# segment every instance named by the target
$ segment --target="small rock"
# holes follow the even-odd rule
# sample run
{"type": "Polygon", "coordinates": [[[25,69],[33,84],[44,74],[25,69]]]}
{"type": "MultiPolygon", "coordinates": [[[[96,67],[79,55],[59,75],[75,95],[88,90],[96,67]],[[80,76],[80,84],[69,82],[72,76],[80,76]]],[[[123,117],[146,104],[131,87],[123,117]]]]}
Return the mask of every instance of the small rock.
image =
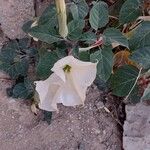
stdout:
{"type": "Polygon", "coordinates": [[[145,105],[142,103],[140,103],[135,106],[126,105],[126,115],[127,117],[124,126],[123,143],[124,150],[150,150],[150,106],[145,105]]]}

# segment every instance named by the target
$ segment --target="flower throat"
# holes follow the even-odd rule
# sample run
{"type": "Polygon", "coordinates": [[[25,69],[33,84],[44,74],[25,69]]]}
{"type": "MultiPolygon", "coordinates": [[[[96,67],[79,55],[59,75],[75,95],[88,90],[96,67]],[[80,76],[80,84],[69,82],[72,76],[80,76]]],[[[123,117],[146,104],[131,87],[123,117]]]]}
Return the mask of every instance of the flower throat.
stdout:
{"type": "Polygon", "coordinates": [[[63,72],[69,73],[71,70],[71,66],[67,65],[65,65],[63,69],[65,71],[63,72]]]}

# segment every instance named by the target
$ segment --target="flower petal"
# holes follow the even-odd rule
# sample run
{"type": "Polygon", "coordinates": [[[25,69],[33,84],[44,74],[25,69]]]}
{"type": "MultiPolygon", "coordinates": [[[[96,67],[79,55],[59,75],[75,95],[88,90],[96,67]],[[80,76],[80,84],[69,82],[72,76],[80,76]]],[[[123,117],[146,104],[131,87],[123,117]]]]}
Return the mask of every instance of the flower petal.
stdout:
{"type": "Polygon", "coordinates": [[[92,65],[94,63],[89,62],[85,62],[77,59],[72,56],[70,60],[70,61],[69,65],[73,68],[79,67],[83,67],[86,66],[84,67],[92,65]]]}
{"type": "Polygon", "coordinates": [[[71,73],[74,85],[77,92],[80,96],[83,101],[84,102],[86,95],[86,91],[89,85],[90,86],[92,84],[96,77],[97,67],[96,69],[97,63],[88,63],[88,65],[86,66],[81,66],[73,68],[71,73]]]}
{"type": "Polygon", "coordinates": [[[80,66],[86,66],[84,67],[92,65],[94,63],[81,61],[77,59],[72,56],[67,56],[61,59],[56,62],[51,70],[61,78],[64,82],[66,81],[65,74],[63,68],[66,66],[64,65],[68,65],[71,67],[71,71],[74,67],[76,68],[80,66]]]}
{"type": "Polygon", "coordinates": [[[52,74],[49,78],[43,81],[38,81],[34,82],[36,83],[36,91],[37,91],[39,95],[40,101],[39,107],[44,110],[51,111],[56,111],[57,109],[57,99],[54,99],[54,95],[55,96],[57,91],[62,83],[62,81],[56,74],[52,74]]]}
{"type": "Polygon", "coordinates": [[[64,66],[68,64],[68,66],[74,57],[72,56],[67,56],[61,59],[56,62],[51,70],[56,74],[65,82],[66,80],[65,74],[63,68],[66,67],[64,66]]]}
{"type": "Polygon", "coordinates": [[[47,80],[43,81],[39,81],[35,82],[37,83],[36,89],[39,94],[40,98],[40,108],[45,110],[52,111],[56,111],[57,109],[57,103],[61,103],[66,106],[74,106],[79,105],[84,103],[86,97],[86,93],[87,87],[91,85],[94,80],[96,76],[96,67],[97,63],[85,62],[81,61],[77,59],[72,56],[68,56],[61,59],[55,63],[53,68],[51,70],[54,72],[47,80]],[[70,71],[66,72],[65,73],[64,68],[67,64],[71,67],[70,71]]]}
{"type": "Polygon", "coordinates": [[[70,75],[69,74],[65,77],[67,78],[66,82],[63,86],[62,85],[58,94],[60,95],[60,101],[63,105],[68,106],[73,106],[80,105],[82,104],[83,106],[83,102],[81,98],[78,94],[74,86],[73,81],[70,75]]]}

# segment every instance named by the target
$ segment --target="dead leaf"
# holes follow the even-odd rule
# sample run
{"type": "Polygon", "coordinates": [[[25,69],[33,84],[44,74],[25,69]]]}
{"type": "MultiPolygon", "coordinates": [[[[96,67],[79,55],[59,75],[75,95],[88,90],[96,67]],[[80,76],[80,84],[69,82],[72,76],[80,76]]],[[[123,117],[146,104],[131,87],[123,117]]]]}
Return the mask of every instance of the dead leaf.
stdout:
{"type": "Polygon", "coordinates": [[[35,103],[32,103],[31,107],[31,111],[36,115],[38,114],[38,108],[37,108],[35,103]]]}
{"type": "Polygon", "coordinates": [[[39,100],[40,102],[39,97],[39,96],[36,90],[35,92],[31,106],[31,112],[33,112],[36,116],[38,113],[39,108],[38,110],[38,108],[39,100]]]}
{"type": "Polygon", "coordinates": [[[127,50],[125,50],[117,52],[114,56],[114,68],[116,68],[126,65],[132,65],[136,66],[136,65],[133,61],[129,59],[129,57],[131,53],[127,50]]]}
{"type": "Polygon", "coordinates": [[[150,15],[150,1],[148,0],[144,0],[144,7],[143,5],[144,9],[143,7],[145,15],[150,15]]]}

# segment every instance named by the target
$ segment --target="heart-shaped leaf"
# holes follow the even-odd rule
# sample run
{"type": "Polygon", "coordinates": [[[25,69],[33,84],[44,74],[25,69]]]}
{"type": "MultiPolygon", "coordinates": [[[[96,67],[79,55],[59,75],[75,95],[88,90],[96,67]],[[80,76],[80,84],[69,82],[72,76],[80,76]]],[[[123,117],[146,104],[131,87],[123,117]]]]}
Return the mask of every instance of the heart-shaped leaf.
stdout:
{"type": "Polygon", "coordinates": [[[148,21],[144,21],[146,22],[142,22],[134,32],[132,36],[129,40],[129,47],[131,51],[134,51],[140,48],[144,48],[145,47],[150,46],[150,22],[148,21]]]}
{"type": "Polygon", "coordinates": [[[90,16],[89,21],[92,28],[96,30],[99,28],[101,28],[105,26],[108,22],[109,21],[108,6],[105,2],[100,1],[100,2],[95,3],[93,7],[90,12],[90,16]]]}
{"type": "Polygon", "coordinates": [[[137,77],[138,77],[139,71],[136,67],[128,65],[124,65],[126,66],[121,67],[113,74],[112,75],[110,79],[110,84],[112,89],[112,93],[117,96],[124,97],[122,96],[127,96],[131,90],[136,81],[137,77]]]}
{"type": "Polygon", "coordinates": [[[85,0],[81,0],[76,3],[73,3],[70,7],[71,12],[74,20],[83,19],[85,18],[88,13],[89,8],[85,0]]]}
{"type": "Polygon", "coordinates": [[[105,37],[109,39],[112,44],[116,44],[124,46],[128,48],[128,41],[126,37],[117,29],[113,28],[108,28],[104,31],[104,35],[107,36],[105,37]]]}
{"type": "Polygon", "coordinates": [[[108,46],[108,47],[105,46],[104,48],[99,50],[92,54],[91,55],[90,57],[91,61],[98,61],[97,68],[97,74],[99,77],[101,79],[106,82],[109,78],[111,74],[113,66],[113,55],[111,47],[108,46]]]}
{"type": "Polygon", "coordinates": [[[131,22],[137,19],[142,13],[140,8],[141,2],[143,0],[126,0],[122,7],[120,11],[119,18],[120,23],[123,24],[131,22]]]}

